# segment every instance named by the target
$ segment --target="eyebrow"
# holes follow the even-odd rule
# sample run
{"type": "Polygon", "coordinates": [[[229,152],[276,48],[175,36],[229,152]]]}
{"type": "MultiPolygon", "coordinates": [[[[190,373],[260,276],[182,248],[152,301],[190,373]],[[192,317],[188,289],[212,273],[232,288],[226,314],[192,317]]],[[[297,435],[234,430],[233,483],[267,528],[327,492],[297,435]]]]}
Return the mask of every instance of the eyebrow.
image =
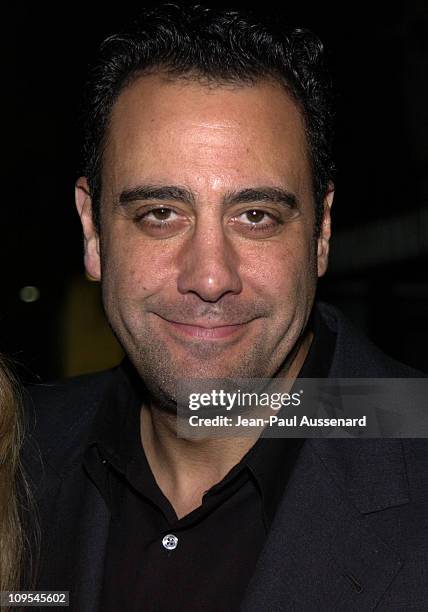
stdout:
{"type": "Polygon", "coordinates": [[[225,196],[224,201],[225,205],[259,202],[266,202],[282,204],[290,208],[297,208],[298,204],[298,200],[295,194],[283,188],[275,187],[260,187],[258,188],[249,188],[236,192],[230,192],[225,196]]]}
{"type": "Polygon", "coordinates": [[[194,205],[194,197],[192,191],[180,186],[165,186],[149,185],[143,184],[123,190],[119,195],[118,202],[122,206],[137,200],[159,200],[163,201],[172,200],[180,201],[184,203],[194,205]]]}
{"type": "MultiPolygon", "coordinates": [[[[119,205],[125,206],[131,202],[152,200],[165,201],[175,200],[195,207],[195,197],[192,191],[182,186],[170,185],[158,185],[142,184],[123,190],[120,194],[118,200],[119,205]]],[[[276,203],[293,209],[297,208],[299,203],[295,194],[283,188],[265,186],[267,187],[248,188],[238,191],[231,191],[226,194],[223,199],[223,205],[228,206],[235,204],[240,204],[262,202],[276,203]]]]}

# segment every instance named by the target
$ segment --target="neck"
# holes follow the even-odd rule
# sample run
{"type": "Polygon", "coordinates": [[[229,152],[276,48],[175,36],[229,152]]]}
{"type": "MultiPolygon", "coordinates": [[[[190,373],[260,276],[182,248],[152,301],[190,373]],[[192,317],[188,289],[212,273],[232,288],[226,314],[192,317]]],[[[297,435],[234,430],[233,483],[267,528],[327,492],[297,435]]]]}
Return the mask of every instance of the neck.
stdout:
{"type": "MultiPolygon", "coordinates": [[[[259,436],[256,432],[253,437],[238,437],[195,439],[178,438],[176,431],[176,417],[166,413],[152,405],[141,407],[141,439],[148,462],[158,485],[173,507],[178,517],[182,517],[201,505],[204,493],[223,478],[242,458],[254,444],[259,436]]],[[[309,350],[313,337],[312,331],[308,330],[302,335],[285,362],[279,374],[292,381],[297,377],[309,350]]]]}

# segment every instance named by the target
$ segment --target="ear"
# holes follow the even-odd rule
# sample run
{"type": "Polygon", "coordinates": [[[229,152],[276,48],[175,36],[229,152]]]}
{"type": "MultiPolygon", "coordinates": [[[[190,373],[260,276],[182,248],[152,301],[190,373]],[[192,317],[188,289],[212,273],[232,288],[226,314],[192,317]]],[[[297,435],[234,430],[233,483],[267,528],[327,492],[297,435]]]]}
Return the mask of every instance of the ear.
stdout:
{"type": "Polygon", "coordinates": [[[331,208],[334,196],[334,185],[330,180],[324,202],[323,217],[320,232],[318,239],[317,254],[317,261],[318,277],[322,277],[325,273],[328,266],[329,242],[331,235],[331,208]]]}
{"type": "Polygon", "coordinates": [[[77,179],[75,186],[75,202],[82,225],[84,237],[84,262],[87,273],[92,280],[100,280],[101,276],[100,253],[99,236],[93,222],[92,213],[92,200],[90,195],[88,183],[86,177],[82,176],[77,179]]]}

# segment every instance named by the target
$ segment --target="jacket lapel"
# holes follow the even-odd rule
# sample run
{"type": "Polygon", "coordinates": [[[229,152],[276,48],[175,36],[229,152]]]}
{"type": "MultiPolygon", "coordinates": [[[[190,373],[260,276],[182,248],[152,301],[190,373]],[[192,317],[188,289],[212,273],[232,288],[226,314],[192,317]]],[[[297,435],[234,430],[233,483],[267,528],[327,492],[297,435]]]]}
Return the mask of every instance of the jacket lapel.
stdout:
{"type": "Polygon", "coordinates": [[[109,529],[110,517],[110,512],[104,500],[95,486],[88,478],[85,487],[86,491],[82,507],[78,533],[80,545],[76,563],[76,571],[73,590],[70,594],[71,609],[80,612],[93,612],[99,609],[99,600],[102,584],[104,561],[109,529]]]}
{"type": "MultiPolygon", "coordinates": [[[[42,590],[68,590],[70,599],[70,609],[76,612],[95,612],[98,608],[98,601],[102,583],[103,567],[109,527],[110,515],[107,505],[95,486],[83,470],[80,464],[61,479],[55,478],[55,485],[41,490],[41,496],[39,502],[41,518],[45,517],[50,523],[41,524],[42,539],[41,544],[41,568],[37,589],[42,590]]],[[[51,471],[48,465],[45,469],[51,471]]]]}
{"type": "Polygon", "coordinates": [[[242,608],[243,612],[276,611],[305,611],[334,610],[338,612],[373,610],[403,564],[397,553],[374,533],[363,514],[408,502],[407,486],[400,440],[307,440],[302,448],[248,589],[242,608]]]}

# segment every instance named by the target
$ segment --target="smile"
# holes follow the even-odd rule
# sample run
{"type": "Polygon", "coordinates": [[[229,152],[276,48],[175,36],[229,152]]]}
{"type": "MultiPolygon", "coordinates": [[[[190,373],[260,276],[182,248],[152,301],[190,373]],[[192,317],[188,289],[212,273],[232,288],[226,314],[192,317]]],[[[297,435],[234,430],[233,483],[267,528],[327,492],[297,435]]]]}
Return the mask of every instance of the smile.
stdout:
{"type": "Polygon", "coordinates": [[[218,324],[214,325],[202,324],[190,324],[173,321],[160,317],[175,331],[182,335],[196,339],[207,340],[219,340],[225,338],[229,338],[234,335],[243,330],[247,324],[246,322],[237,324],[218,324]]]}
{"type": "Polygon", "coordinates": [[[213,339],[229,337],[241,329],[246,324],[224,325],[225,326],[207,327],[179,323],[173,322],[169,322],[178,330],[189,336],[205,339],[213,339]]]}

